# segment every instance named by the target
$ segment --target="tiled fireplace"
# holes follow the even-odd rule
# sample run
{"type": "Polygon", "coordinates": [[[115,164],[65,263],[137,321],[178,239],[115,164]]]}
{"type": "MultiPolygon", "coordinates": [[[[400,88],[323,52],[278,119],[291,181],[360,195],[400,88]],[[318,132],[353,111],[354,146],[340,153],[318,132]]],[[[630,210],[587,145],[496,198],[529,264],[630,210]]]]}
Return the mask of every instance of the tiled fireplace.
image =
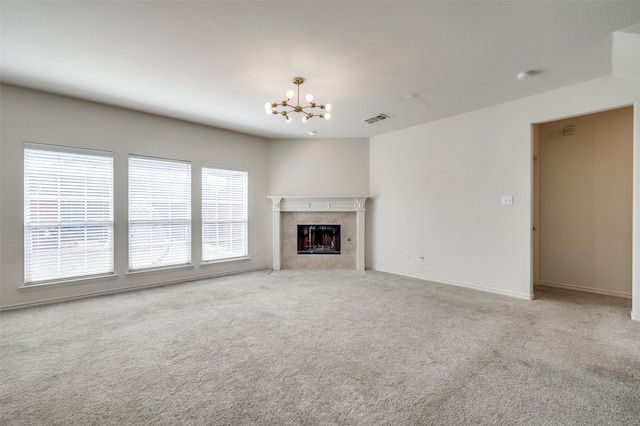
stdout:
{"type": "Polygon", "coordinates": [[[269,196],[273,203],[273,270],[290,269],[346,269],[364,271],[365,227],[365,204],[367,197],[299,197],[269,196]],[[318,237],[312,238],[313,244],[309,245],[308,235],[300,235],[310,230],[322,230],[322,242],[318,237]],[[328,229],[335,233],[339,228],[339,234],[328,236],[328,229]]]}

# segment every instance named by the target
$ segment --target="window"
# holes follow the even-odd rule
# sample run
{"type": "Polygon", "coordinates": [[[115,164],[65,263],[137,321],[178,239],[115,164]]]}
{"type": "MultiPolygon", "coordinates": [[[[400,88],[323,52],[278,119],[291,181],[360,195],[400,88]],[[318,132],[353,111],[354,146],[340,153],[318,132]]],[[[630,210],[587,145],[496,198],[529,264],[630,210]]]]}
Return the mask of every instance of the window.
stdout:
{"type": "Polygon", "coordinates": [[[191,264],[191,165],[187,162],[129,155],[129,269],[133,271],[143,269],[191,264]]]}
{"type": "Polygon", "coordinates": [[[202,257],[203,261],[208,261],[247,256],[248,252],[247,235],[247,224],[248,220],[247,201],[248,173],[245,171],[229,170],[204,167],[202,171],[202,216],[203,240],[202,257]]]}
{"type": "Polygon", "coordinates": [[[31,283],[114,273],[113,229],[113,153],[25,143],[24,158],[25,283],[31,283]]]}

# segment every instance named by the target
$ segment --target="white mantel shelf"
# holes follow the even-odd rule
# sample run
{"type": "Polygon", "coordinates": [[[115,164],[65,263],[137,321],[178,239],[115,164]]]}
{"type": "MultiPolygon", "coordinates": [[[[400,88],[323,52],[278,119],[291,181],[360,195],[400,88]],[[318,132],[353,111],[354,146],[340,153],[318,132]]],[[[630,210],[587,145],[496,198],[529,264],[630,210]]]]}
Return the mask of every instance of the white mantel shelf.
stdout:
{"type": "Polygon", "coordinates": [[[365,258],[364,254],[365,248],[365,204],[368,196],[267,196],[272,200],[273,208],[273,270],[281,270],[281,212],[356,212],[357,238],[357,252],[356,269],[359,271],[364,271],[365,258]]]}
{"type": "Polygon", "coordinates": [[[273,203],[273,211],[292,212],[299,212],[303,211],[320,212],[330,211],[343,212],[350,212],[365,211],[365,203],[368,196],[274,196],[267,196],[273,203]]]}

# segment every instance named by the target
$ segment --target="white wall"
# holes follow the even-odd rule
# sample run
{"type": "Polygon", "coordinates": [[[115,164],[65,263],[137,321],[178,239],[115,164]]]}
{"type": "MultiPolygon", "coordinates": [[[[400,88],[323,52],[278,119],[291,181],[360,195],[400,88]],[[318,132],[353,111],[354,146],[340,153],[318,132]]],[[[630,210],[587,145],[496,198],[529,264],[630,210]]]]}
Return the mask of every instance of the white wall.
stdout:
{"type": "Polygon", "coordinates": [[[632,243],[633,247],[632,251],[633,255],[632,262],[632,309],[631,316],[633,320],[640,321],[640,102],[636,101],[634,108],[634,143],[633,190],[633,214],[632,223],[633,232],[632,243]]]}
{"type": "Polygon", "coordinates": [[[270,140],[268,149],[269,167],[269,195],[296,196],[344,196],[369,195],[369,140],[365,138],[339,139],[320,139],[311,138],[301,139],[270,140]]]}
{"type": "Polygon", "coordinates": [[[0,222],[1,237],[0,250],[0,307],[6,307],[111,291],[240,271],[270,267],[271,231],[270,205],[267,199],[267,141],[260,138],[99,104],[3,85],[1,89],[1,167],[0,178],[2,198],[0,222]],[[114,151],[115,181],[115,269],[118,278],[74,285],[50,286],[40,289],[19,290],[24,283],[23,238],[23,141],[114,151]],[[130,153],[186,160],[192,163],[192,259],[193,267],[150,273],[127,274],[127,157],[130,153]],[[249,200],[256,203],[249,210],[249,260],[200,265],[201,228],[200,223],[200,168],[202,164],[239,167],[247,169],[249,173],[249,200]],[[259,255],[253,256],[257,248],[259,255]]]}
{"type": "MultiPolygon", "coordinates": [[[[370,146],[370,193],[374,200],[368,204],[368,233],[367,262],[370,268],[527,298],[532,297],[532,124],[629,105],[640,101],[640,82],[613,77],[599,79],[484,109],[372,138],[370,146]],[[514,195],[514,206],[501,206],[501,195],[514,195]],[[405,252],[411,253],[410,261],[405,260],[405,252]],[[420,254],[425,254],[425,261],[420,263],[420,254]]],[[[640,195],[640,173],[638,169],[638,152],[640,148],[640,132],[636,105],[634,136],[636,167],[634,174],[634,195],[637,202],[640,195]]],[[[640,317],[640,279],[638,272],[640,253],[637,249],[634,254],[634,312],[640,317]]],[[[636,202],[634,244],[638,247],[638,206],[636,202]]]]}
{"type": "Polygon", "coordinates": [[[612,48],[612,74],[619,77],[636,80],[640,80],[640,22],[621,31],[617,31],[613,33],[612,48]]]}

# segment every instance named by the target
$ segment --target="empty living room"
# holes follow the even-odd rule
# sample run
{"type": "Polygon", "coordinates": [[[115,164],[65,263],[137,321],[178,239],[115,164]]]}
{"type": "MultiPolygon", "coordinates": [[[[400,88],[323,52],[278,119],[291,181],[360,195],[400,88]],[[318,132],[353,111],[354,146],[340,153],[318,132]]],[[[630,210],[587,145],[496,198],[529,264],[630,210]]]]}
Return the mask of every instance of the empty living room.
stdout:
{"type": "Polygon", "coordinates": [[[640,3],[636,1],[1,1],[0,12],[0,425],[640,425],[640,3]]]}

